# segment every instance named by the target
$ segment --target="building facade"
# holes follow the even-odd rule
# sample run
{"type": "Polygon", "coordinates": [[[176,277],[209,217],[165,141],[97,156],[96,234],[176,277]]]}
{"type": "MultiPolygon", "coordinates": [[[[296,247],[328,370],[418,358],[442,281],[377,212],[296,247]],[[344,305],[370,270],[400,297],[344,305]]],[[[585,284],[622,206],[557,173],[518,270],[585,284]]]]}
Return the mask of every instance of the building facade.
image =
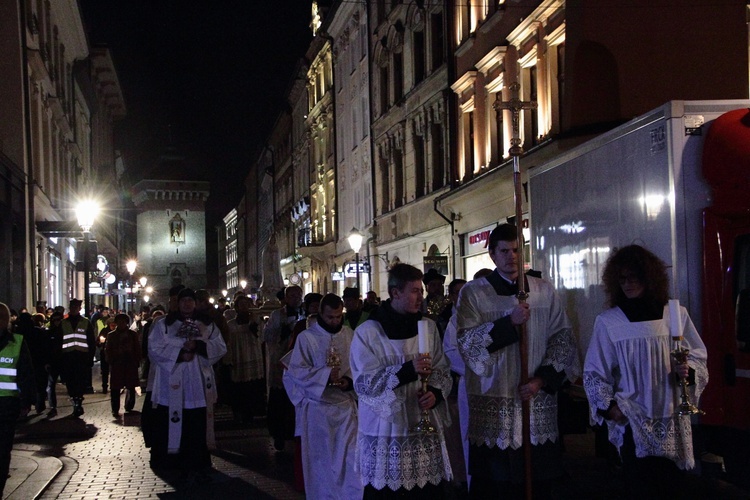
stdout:
{"type": "MultiPolygon", "coordinates": [[[[257,211],[258,232],[268,231],[272,221],[293,221],[296,249],[289,244],[288,229],[277,230],[283,278],[294,276],[309,291],[339,291],[354,284],[353,255],[346,238],[353,227],[363,233],[361,285],[386,296],[385,272],[393,262],[407,262],[426,270],[433,266],[449,277],[471,278],[477,269],[493,266],[486,255],[486,236],[496,224],[516,217],[510,151],[513,133],[512,116],[503,106],[511,99],[511,84],[518,83],[520,100],[537,104],[517,116],[522,178],[528,167],[541,164],[592,137],[669,100],[746,98],[749,94],[747,4],[734,0],[714,9],[667,0],[637,10],[613,2],[547,0],[527,2],[453,1],[429,2],[380,0],[364,3],[336,1],[326,10],[314,1],[311,47],[292,76],[288,104],[292,172],[267,149],[252,171],[257,185],[270,188],[245,197],[246,212],[257,211]],[[709,39],[693,36],[707,25],[723,35],[709,39]],[[273,164],[273,177],[264,172],[273,164]]],[[[260,257],[245,270],[246,275],[260,272],[260,257]]],[[[261,255],[267,236],[258,239],[253,255],[261,255]]]]}
{"type": "Polygon", "coordinates": [[[435,209],[434,199],[449,189],[452,177],[450,139],[452,134],[450,78],[452,73],[451,42],[447,34],[452,12],[446,2],[378,2],[369,3],[370,44],[372,56],[370,68],[372,109],[371,129],[374,151],[375,216],[372,246],[374,253],[385,258],[372,260],[381,276],[376,292],[382,296],[387,295],[385,275],[387,268],[380,263],[405,262],[425,270],[435,266],[443,275],[452,275],[453,236],[444,214],[435,209]]]}
{"type": "MultiPolygon", "coordinates": [[[[335,265],[335,270],[332,274],[331,291],[341,294],[345,286],[356,286],[356,272],[352,272],[352,266],[357,264],[347,239],[349,233],[353,228],[365,235],[364,241],[368,246],[374,219],[374,195],[372,171],[372,149],[370,129],[370,73],[369,40],[367,11],[364,3],[348,2],[337,2],[328,13],[330,21],[326,23],[327,32],[333,40],[333,64],[336,104],[336,170],[338,178],[338,226],[335,265]]],[[[372,288],[371,267],[366,264],[366,247],[360,253],[360,288],[365,291],[372,288]]]]}
{"type": "Polygon", "coordinates": [[[169,289],[180,284],[190,288],[197,289],[206,287],[206,222],[205,205],[210,192],[210,183],[201,181],[181,181],[148,179],[138,182],[133,188],[133,198],[137,211],[137,240],[138,276],[147,276],[148,284],[154,288],[154,299],[160,303],[166,303],[169,289]]]}
{"type": "MultiPolygon", "coordinates": [[[[105,208],[119,208],[114,143],[114,123],[126,113],[113,62],[106,49],[89,47],[78,4],[75,0],[50,1],[27,0],[2,3],[3,60],[0,75],[3,123],[0,129],[0,157],[2,168],[4,209],[0,229],[0,253],[10,264],[3,297],[16,307],[67,305],[71,297],[84,297],[86,277],[102,292],[104,301],[114,301],[106,295],[114,283],[96,264],[101,261],[94,254],[91,269],[84,271],[81,265],[81,229],[76,224],[75,206],[83,199],[94,199],[105,208]]],[[[120,228],[106,218],[96,218],[92,232],[102,256],[117,264],[119,260],[120,228]]]]}
{"type": "MultiPolygon", "coordinates": [[[[528,168],[545,163],[590,138],[672,99],[711,99],[748,98],[748,30],[744,18],[748,7],[740,1],[727,3],[716,9],[695,4],[688,6],[680,2],[659,2],[640,10],[612,2],[567,2],[560,0],[496,4],[489,2],[453,1],[454,19],[451,36],[457,41],[454,53],[455,76],[450,85],[456,97],[452,113],[456,116],[455,157],[456,180],[450,190],[439,197],[435,207],[451,215],[456,242],[457,275],[470,279],[478,268],[493,266],[486,256],[486,235],[497,223],[515,219],[512,161],[508,153],[512,132],[512,114],[501,106],[511,98],[510,85],[518,83],[520,100],[536,102],[536,107],[519,113],[519,138],[524,152],[520,159],[523,183],[528,168]],[[708,26],[724,32],[724,37],[705,40],[691,34],[708,26]],[[658,21],[669,11],[669,24],[658,21]],[[716,82],[713,73],[727,76],[716,82]],[[695,61],[710,59],[705,66],[695,61]]],[[[523,218],[527,220],[528,198],[522,195],[523,218]]]]}

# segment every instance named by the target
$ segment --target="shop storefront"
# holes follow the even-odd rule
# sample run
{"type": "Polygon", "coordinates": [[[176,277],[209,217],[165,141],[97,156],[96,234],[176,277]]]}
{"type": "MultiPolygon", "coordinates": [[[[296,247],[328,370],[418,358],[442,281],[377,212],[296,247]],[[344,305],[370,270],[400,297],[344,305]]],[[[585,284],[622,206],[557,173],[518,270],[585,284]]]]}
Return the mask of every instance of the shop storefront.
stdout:
{"type": "Polygon", "coordinates": [[[477,230],[464,234],[462,238],[462,261],[463,275],[465,279],[471,280],[476,272],[484,268],[494,269],[495,266],[488,253],[489,236],[491,232],[498,224],[493,224],[477,230]]]}

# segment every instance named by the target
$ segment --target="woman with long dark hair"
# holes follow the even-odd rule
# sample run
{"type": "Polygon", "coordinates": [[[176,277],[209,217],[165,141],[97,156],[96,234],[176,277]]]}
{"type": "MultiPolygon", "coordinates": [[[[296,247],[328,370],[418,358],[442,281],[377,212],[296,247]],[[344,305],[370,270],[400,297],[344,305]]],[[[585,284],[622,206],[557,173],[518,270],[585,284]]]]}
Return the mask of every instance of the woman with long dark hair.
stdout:
{"type": "Polygon", "coordinates": [[[592,417],[599,424],[606,423],[610,440],[620,451],[631,498],[677,498],[691,481],[680,471],[694,467],[690,417],[674,414],[679,400],[679,379],[687,377],[691,384],[692,401],[696,403],[707,382],[706,349],[684,307],[679,308],[678,328],[682,339],[681,346],[689,349],[688,363],[675,364],[670,354],[675,345],[670,331],[669,284],[666,265],[653,253],[638,245],[630,245],[617,250],[608,259],[602,277],[610,308],[597,317],[584,368],[584,384],[590,404],[592,417]]]}

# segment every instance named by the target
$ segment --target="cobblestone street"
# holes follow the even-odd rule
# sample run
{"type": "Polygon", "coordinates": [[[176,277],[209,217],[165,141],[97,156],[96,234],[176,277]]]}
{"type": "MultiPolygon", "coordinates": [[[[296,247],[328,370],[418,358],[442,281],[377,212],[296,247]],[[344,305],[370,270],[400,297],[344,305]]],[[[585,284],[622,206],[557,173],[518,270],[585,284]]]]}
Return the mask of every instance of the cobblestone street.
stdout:
{"type": "MultiPolygon", "coordinates": [[[[300,499],[305,497],[292,488],[293,443],[288,441],[286,450],[279,452],[274,450],[262,419],[249,426],[241,426],[233,421],[231,410],[223,406],[217,407],[216,436],[218,449],[211,453],[214,471],[211,483],[184,490],[178,480],[180,474],[174,470],[159,476],[149,466],[149,450],[145,448],[139,426],[140,413],[133,412],[115,420],[111,414],[109,395],[99,393],[87,395],[84,402],[85,414],[79,419],[71,417],[71,407],[62,384],[58,384],[58,415],[50,418],[48,410],[18,425],[12,457],[10,476],[4,492],[4,498],[27,500],[36,497],[46,499],[119,498],[237,498],[300,499]]],[[[141,409],[143,397],[139,396],[135,408],[141,409]]]]}
{"type": "MultiPolygon", "coordinates": [[[[285,450],[276,451],[268,434],[265,419],[258,419],[249,424],[241,424],[235,421],[229,406],[218,406],[216,412],[216,431],[217,449],[212,452],[213,471],[210,482],[186,487],[180,480],[178,471],[156,472],[149,467],[149,450],[145,447],[139,427],[140,413],[135,411],[115,420],[111,414],[109,395],[100,393],[87,395],[84,402],[85,414],[80,418],[71,417],[72,409],[63,384],[57,384],[58,414],[51,417],[48,410],[18,423],[9,476],[2,499],[16,500],[43,499],[135,498],[266,499],[296,500],[306,498],[293,488],[293,441],[287,441],[285,450]]],[[[565,436],[565,466],[568,476],[556,491],[555,499],[564,500],[607,499],[614,500],[625,498],[625,490],[620,471],[601,459],[594,457],[594,435],[589,429],[588,433],[565,436]]],[[[730,488],[725,484],[715,484],[715,492],[709,498],[750,498],[748,493],[730,488]]],[[[138,395],[135,409],[142,408],[143,397],[138,395]]],[[[99,370],[96,366],[94,387],[102,387],[97,379],[99,370]]]]}

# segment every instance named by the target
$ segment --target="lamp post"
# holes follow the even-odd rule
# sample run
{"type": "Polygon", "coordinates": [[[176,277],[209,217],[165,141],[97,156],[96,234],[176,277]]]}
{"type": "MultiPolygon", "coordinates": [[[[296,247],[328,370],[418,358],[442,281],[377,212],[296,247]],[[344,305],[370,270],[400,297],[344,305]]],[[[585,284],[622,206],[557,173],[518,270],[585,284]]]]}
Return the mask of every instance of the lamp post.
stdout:
{"type": "Polygon", "coordinates": [[[90,297],[89,282],[90,278],[89,271],[90,256],[89,254],[90,232],[94,224],[95,219],[99,209],[98,205],[94,201],[88,200],[80,202],[76,208],[77,221],[83,233],[84,241],[84,260],[83,264],[84,270],[84,302],[85,314],[88,316],[91,310],[90,305],[90,297]]]}
{"type": "Polygon", "coordinates": [[[348,241],[352,250],[355,252],[356,264],[356,282],[358,291],[360,287],[359,255],[359,251],[362,245],[363,235],[354,227],[351,231],[348,237],[348,241]]]}
{"type": "Polygon", "coordinates": [[[127,270],[130,276],[129,283],[129,291],[130,297],[129,312],[133,313],[133,308],[132,304],[133,300],[133,275],[135,272],[137,265],[137,261],[133,260],[129,260],[126,264],[127,270]]]}
{"type": "Polygon", "coordinates": [[[247,281],[243,279],[242,281],[241,279],[239,283],[241,287],[243,292],[244,292],[244,290],[247,285],[247,281]]]}

